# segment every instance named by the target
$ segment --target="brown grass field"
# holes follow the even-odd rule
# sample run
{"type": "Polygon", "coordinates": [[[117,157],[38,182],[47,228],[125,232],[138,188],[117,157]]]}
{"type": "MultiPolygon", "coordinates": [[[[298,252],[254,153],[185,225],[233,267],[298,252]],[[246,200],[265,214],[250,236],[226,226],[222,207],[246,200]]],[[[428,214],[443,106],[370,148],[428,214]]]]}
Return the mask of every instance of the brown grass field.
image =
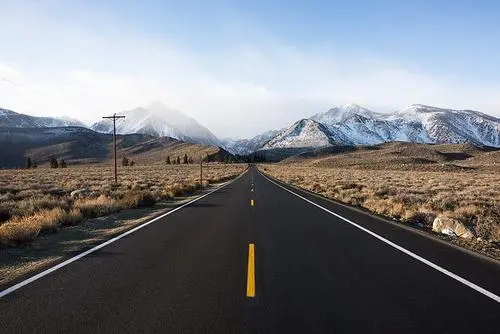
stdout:
{"type": "Polygon", "coordinates": [[[102,216],[124,209],[151,206],[160,201],[172,200],[176,197],[193,193],[197,190],[210,184],[225,181],[238,175],[248,167],[244,164],[222,164],[210,163],[203,166],[203,185],[199,183],[200,169],[199,165],[159,165],[119,167],[119,182],[115,186],[112,167],[108,165],[94,165],[78,166],[62,169],[43,168],[24,170],[0,170],[0,244],[12,246],[25,244],[36,239],[40,234],[54,232],[66,226],[71,226],[79,223],[86,218],[102,216]]]}
{"type": "Polygon", "coordinates": [[[456,146],[426,146],[390,144],[377,151],[370,150],[351,153],[331,154],[289,159],[278,164],[270,164],[260,165],[263,171],[276,178],[335,200],[367,209],[374,213],[412,224],[421,223],[426,229],[431,229],[433,220],[440,215],[458,220],[474,230],[477,236],[484,240],[499,244],[500,240],[500,192],[499,151],[470,153],[466,158],[453,151],[458,149],[463,152],[463,148],[456,146]],[[441,153],[445,150],[461,160],[443,159],[441,153]],[[426,161],[422,162],[422,154],[426,155],[426,161]],[[408,160],[409,155],[418,161],[408,160]],[[430,156],[435,153],[435,158],[430,156]]]}

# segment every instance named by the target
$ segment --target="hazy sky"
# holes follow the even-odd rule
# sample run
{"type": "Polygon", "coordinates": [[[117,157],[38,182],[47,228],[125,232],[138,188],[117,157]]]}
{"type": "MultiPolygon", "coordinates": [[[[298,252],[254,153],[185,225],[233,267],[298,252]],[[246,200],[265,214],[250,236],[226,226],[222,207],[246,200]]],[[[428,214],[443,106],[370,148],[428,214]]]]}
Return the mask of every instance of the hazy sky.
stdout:
{"type": "Polygon", "coordinates": [[[0,0],[0,106],[19,112],[37,115],[69,116],[91,123],[104,115],[149,104],[157,99],[191,116],[220,136],[247,137],[272,128],[281,128],[298,119],[326,110],[334,105],[353,102],[378,110],[395,110],[414,103],[478,110],[500,117],[500,2],[483,0],[385,1],[320,1],[200,0],[196,1],[54,0],[0,0]]]}

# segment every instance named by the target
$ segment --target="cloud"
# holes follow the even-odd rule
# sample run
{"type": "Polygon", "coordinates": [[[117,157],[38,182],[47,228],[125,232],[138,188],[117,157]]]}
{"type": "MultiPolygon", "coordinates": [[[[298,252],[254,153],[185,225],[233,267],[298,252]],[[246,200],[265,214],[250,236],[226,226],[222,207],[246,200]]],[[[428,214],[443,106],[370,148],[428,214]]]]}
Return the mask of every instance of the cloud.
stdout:
{"type": "Polygon", "coordinates": [[[18,70],[13,67],[3,63],[0,63],[0,78],[7,80],[15,79],[19,74],[18,70]]]}
{"type": "Polygon", "coordinates": [[[168,40],[141,35],[124,27],[117,27],[110,17],[100,18],[112,28],[98,30],[82,23],[57,20],[38,8],[22,8],[23,24],[18,23],[19,10],[6,8],[0,19],[9,29],[0,30],[0,42],[3,51],[0,55],[0,76],[13,79],[20,85],[0,80],[0,105],[17,111],[40,115],[70,116],[92,123],[104,115],[145,105],[158,100],[191,116],[220,136],[246,137],[270,129],[283,127],[296,120],[327,109],[334,104],[352,102],[385,110],[399,109],[413,103],[421,103],[459,108],[471,108],[500,116],[500,83],[471,82],[436,76],[416,67],[389,60],[381,60],[373,56],[355,57],[341,50],[305,49],[270,40],[255,44],[244,40],[222,49],[201,54],[168,40]]]}

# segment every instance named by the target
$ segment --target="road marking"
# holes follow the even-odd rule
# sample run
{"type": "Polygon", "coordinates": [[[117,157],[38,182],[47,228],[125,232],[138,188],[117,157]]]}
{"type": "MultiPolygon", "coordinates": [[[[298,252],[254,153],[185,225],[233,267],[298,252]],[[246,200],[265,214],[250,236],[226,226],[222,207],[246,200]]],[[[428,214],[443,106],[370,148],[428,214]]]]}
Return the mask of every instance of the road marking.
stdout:
{"type": "Polygon", "coordinates": [[[254,200],[252,198],[250,201],[250,204],[253,208],[254,204],[254,200]]]}
{"type": "MultiPolygon", "coordinates": [[[[238,177],[207,193],[173,209],[147,222],[117,236],[107,241],[92,248],[73,257],[48,269],[14,285],[0,292],[0,298],[1,298],[51,273],[68,265],[102,248],[151,224],[156,221],[176,212],[189,205],[206,197],[223,188],[229,184],[240,178],[238,177]]],[[[240,175],[241,177],[246,171],[240,175]]]]}
{"type": "Polygon", "coordinates": [[[251,298],[255,297],[255,263],[254,244],[249,244],[248,266],[247,287],[247,291],[246,293],[247,297],[251,298]]]}
{"type": "Polygon", "coordinates": [[[456,274],[455,274],[444,268],[424,258],[373,232],[342,216],[329,210],[318,204],[296,193],[277,183],[262,173],[261,173],[266,179],[281,188],[294,195],[311,204],[336,217],[371,235],[376,238],[394,248],[425,264],[430,267],[465,285],[488,297],[497,302],[500,303],[500,296],[497,295],[456,274]]]}

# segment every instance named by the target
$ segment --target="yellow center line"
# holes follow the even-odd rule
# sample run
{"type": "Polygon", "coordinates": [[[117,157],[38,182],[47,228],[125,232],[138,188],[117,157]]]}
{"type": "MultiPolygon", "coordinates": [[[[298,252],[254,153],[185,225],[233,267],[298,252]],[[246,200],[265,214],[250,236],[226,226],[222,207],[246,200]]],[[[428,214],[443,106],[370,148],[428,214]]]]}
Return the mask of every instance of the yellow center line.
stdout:
{"type": "Polygon", "coordinates": [[[255,259],[254,248],[254,244],[249,244],[248,268],[247,287],[247,294],[246,292],[247,297],[251,298],[255,297],[255,259]]]}
{"type": "Polygon", "coordinates": [[[251,199],[250,204],[253,208],[254,205],[254,201],[255,200],[251,199]]]}

